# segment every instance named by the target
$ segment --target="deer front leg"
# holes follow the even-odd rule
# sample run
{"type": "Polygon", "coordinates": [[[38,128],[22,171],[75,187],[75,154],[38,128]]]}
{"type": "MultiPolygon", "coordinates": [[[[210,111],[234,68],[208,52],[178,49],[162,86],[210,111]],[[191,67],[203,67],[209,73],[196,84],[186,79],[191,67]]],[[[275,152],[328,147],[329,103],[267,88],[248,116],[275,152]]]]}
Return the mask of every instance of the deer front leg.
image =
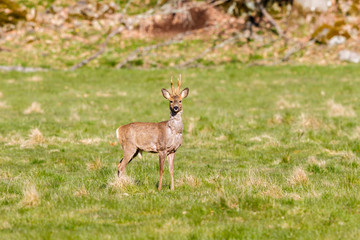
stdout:
{"type": "Polygon", "coordinates": [[[171,188],[169,189],[174,190],[174,179],[173,175],[174,171],[174,163],[175,153],[172,153],[168,155],[169,169],[169,170],[171,177],[171,188]]]}
{"type": "Polygon", "coordinates": [[[159,171],[160,175],[158,189],[160,191],[162,187],[162,178],[164,170],[164,165],[166,157],[166,154],[161,152],[159,154],[159,171]]]}

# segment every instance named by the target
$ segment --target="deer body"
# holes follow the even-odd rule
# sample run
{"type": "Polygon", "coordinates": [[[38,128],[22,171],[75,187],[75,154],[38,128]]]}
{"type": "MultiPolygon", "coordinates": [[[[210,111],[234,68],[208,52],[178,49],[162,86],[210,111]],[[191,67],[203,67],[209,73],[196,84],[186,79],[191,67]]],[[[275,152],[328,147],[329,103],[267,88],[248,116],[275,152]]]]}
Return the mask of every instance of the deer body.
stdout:
{"type": "Polygon", "coordinates": [[[163,96],[170,101],[170,120],[156,123],[140,122],[136,122],[121,126],[116,131],[117,138],[121,145],[124,151],[124,156],[118,165],[118,174],[119,176],[125,172],[126,165],[134,158],[143,151],[159,154],[160,172],[160,176],[158,189],[161,190],[162,181],[162,177],[164,169],[164,163],[167,156],[169,163],[169,169],[171,177],[171,190],[174,190],[174,180],[173,176],[174,166],[174,159],[176,151],[181,145],[183,140],[182,135],[183,130],[182,115],[182,99],[188,96],[189,88],[184,89],[180,94],[181,77],[178,84],[178,93],[176,94],[171,80],[172,90],[173,94],[170,94],[166,89],[162,89],[163,96]]]}
{"type": "Polygon", "coordinates": [[[168,154],[173,153],[179,148],[182,143],[182,137],[183,125],[181,115],[181,113],[178,113],[179,116],[172,117],[167,121],[156,123],[140,122],[136,122],[125,125],[118,128],[116,133],[119,141],[122,146],[128,148],[136,148],[138,152],[143,151],[154,153],[165,152],[168,156],[168,154]]]}

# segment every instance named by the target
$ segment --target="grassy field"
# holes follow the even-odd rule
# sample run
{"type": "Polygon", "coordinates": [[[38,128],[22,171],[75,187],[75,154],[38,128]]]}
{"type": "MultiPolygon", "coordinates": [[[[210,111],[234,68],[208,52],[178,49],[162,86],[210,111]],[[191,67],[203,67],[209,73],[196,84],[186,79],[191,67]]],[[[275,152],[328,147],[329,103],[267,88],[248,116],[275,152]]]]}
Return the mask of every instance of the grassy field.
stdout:
{"type": "Polygon", "coordinates": [[[115,130],[118,126],[134,121],[166,121],[169,116],[168,102],[161,96],[160,88],[169,88],[169,77],[181,72],[166,70],[97,70],[85,69],[75,72],[52,72],[31,74],[15,73],[0,73],[0,239],[360,239],[360,233],[360,121],[360,68],[355,66],[323,67],[259,67],[245,68],[233,65],[207,69],[183,70],[183,87],[190,87],[189,97],[183,102],[184,141],[175,158],[175,192],[169,190],[170,180],[168,170],[164,175],[162,192],[156,190],[159,175],[157,155],[145,154],[143,159],[136,159],[127,166],[128,182],[116,181],[116,165],[123,155],[119,145],[115,145],[115,130]]]}

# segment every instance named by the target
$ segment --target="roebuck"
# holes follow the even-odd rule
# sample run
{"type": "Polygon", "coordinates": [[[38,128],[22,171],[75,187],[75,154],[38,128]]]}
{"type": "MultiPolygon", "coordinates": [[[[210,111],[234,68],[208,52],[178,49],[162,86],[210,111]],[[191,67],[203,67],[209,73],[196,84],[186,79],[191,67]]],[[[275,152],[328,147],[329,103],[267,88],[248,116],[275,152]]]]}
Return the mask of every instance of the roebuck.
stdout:
{"type": "Polygon", "coordinates": [[[174,179],[173,175],[174,169],[174,160],[176,151],[181,145],[183,140],[182,135],[183,130],[182,115],[182,100],[188,96],[189,90],[190,89],[186,88],[180,92],[181,80],[181,75],[179,76],[177,91],[175,92],[172,79],[171,80],[171,87],[172,91],[171,95],[165,88],[161,89],[164,98],[169,99],[170,113],[170,120],[157,123],[136,122],[121,126],[116,131],[117,138],[121,144],[124,154],[118,165],[118,176],[123,174],[128,163],[139,154],[141,156],[142,151],[150,152],[159,154],[159,168],[160,174],[158,190],[161,190],[162,184],[162,178],[164,170],[164,165],[166,157],[168,158],[170,175],[171,175],[171,190],[174,190],[174,179]]]}

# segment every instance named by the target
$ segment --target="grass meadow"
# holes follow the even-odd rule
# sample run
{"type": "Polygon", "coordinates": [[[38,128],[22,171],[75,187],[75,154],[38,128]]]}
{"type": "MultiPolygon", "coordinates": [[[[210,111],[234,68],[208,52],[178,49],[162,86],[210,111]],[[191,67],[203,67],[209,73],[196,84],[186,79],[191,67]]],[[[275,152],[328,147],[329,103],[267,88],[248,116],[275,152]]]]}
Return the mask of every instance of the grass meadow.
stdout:
{"type": "Polygon", "coordinates": [[[360,68],[356,65],[317,67],[313,66],[243,67],[234,64],[207,69],[169,70],[134,70],[84,69],[74,72],[55,71],[42,73],[0,73],[0,239],[360,239],[360,120],[360,68]],[[184,141],[175,158],[175,191],[169,191],[170,177],[166,167],[162,191],[157,191],[159,174],[157,154],[144,153],[143,159],[136,158],[127,167],[128,178],[124,181],[116,180],[117,164],[122,157],[122,151],[115,138],[115,128],[133,121],[163,121],[169,118],[168,102],[162,96],[160,88],[170,88],[170,75],[183,75],[183,87],[190,87],[190,93],[183,103],[184,141]]]}

